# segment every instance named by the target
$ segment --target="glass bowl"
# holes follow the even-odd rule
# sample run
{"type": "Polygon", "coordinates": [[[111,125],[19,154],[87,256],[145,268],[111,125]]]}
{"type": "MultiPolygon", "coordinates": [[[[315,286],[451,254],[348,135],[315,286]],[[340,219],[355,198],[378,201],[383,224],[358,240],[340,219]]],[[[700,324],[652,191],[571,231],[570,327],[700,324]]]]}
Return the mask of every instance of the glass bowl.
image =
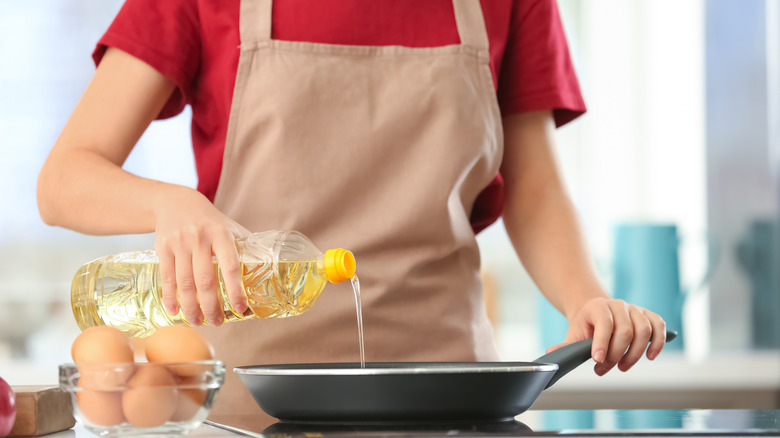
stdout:
{"type": "Polygon", "coordinates": [[[123,436],[181,436],[197,428],[207,417],[215,397],[225,378],[225,364],[219,360],[210,361],[94,364],[85,365],[65,364],[59,366],[59,387],[71,395],[74,418],[88,430],[97,435],[106,437],[123,436]]]}

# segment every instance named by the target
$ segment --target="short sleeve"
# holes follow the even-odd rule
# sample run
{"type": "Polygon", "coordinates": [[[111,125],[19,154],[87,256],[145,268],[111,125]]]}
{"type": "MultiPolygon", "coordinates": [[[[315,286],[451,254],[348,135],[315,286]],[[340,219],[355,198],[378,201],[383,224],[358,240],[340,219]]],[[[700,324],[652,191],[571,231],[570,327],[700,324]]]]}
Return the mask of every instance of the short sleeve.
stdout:
{"type": "Polygon", "coordinates": [[[199,19],[197,2],[192,0],[127,0],[105,33],[99,41],[92,55],[94,62],[98,65],[108,47],[117,48],[145,62],[176,84],[176,90],[158,115],[159,119],[168,118],[180,113],[193,96],[193,90],[200,63],[201,44],[199,19]]]}
{"type": "Polygon", "coordinates": [[[552,109],[557,127],[567,123],[584,113],[586,109],[572,61],[556,1],[552,0],[516,0],[513,6],[507,43],[498,80],[498,97],[503,116],[525,112],[552,109]]]}

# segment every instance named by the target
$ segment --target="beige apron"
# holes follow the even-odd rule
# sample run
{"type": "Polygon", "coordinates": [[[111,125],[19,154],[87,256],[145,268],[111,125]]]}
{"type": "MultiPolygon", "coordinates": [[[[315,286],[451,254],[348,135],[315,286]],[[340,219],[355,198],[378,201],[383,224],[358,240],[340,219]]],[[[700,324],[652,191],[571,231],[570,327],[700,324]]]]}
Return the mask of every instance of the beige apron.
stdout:
{"type": "MultiPolygon", "coordinates": [[[[250,230],[295,229],[307,235],[322,250],[339,246],[353,251],[361,284],[367,361],[483,361],[497,358],[481,292],[478,247],[468,219],[476,197],[498,172],[503,148],[500,114],[489,65],[488,40],[479,0],[452,0],[461,44],[429,48],[349,46],[271,40],[271,0],[241,0],[240,17],[241,49],[221,176],[214,205],[250,230]]],[[[303,362],[354,362],[359,360],[355,305],[349,282],[328,286],[309,312],[287,319],[245,321],[203,330],[214,344],[217,357],[227,362],[227,382],[219,393],[212,417],[260,412],[232,370],[239,365],[303,362]]]]}

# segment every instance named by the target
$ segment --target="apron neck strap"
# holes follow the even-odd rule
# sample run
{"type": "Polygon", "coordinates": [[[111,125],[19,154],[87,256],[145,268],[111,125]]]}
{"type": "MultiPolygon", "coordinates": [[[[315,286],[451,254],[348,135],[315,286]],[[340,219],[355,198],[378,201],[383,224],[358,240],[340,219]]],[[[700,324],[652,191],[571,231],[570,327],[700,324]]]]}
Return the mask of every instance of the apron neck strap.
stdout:
{"type": "Polygon", "coordinates": [[[480,0],[453,0],[453,5],[456,22],[460,39],[462,45],[486,51],[489,49],[488,36],[481,7],[480,0]]]}
{"type": "MultiPolygon", "coordinates": [[[[481,6],[480,0],[453,0],[453,7],[460,40],[462,45],[471,47],[481,50],[488,50],[488,37],[481,6]]],[[[266,41],[271,40],[272,8],[272,0],[240,0],[240,32],[242,44],[266,41]]]]}
{"type": "Polygon", "coordinates": [[[239,28],[242,45],[265,41],[269,41],[271,37],[272,9],[272,0],[241,0],[240,5],[239,28]]]}

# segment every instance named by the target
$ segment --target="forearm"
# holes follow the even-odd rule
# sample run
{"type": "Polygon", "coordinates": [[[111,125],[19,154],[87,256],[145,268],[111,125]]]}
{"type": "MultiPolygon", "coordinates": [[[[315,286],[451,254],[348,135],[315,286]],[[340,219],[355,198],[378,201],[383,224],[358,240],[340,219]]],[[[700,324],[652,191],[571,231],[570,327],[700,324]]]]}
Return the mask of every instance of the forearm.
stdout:
{"type": "Polygon", "coordinates": [[[100,235],[145,233],[154,232],[156,212],[164,201],[192,189],[139,177],[128,172],[91,150],[71,147],[67,153],[59,153],[60,148],[55,148],[42,169],[38,183],[38,202],[41,216],[45,223],[70,229],[84,233],[100,235]]]}
{"type": "Polygon", "coordinates": [[[550,302],[566,316],[569,326],[565,339],[553,349],[578,340],[593,337],[591,354],[596,363],[595,372],[602,376],[616,365],[623,371],[631,368],[639,359],[647,347],[647,358],[654,359],[664,346],[665,326],[663,319],[653,312],[610,297],[600,283],[581,228],[576,211],[563,182],[554,148],[554,124],[550,111],[540,111],[505,117],[504,122],[505,150],[501,169],[506,189],[506,203],[503,217],[506,229],[518,255],[535,283],[550,302]]]}
{"type": "Polygon", "coordinates": [[[564,185],[554,152],[552,119],[548,113],[522,115],[508,118],[504,124],[507,149],[502,167],[506,190],[506,202],[503,218],[508,234],[519,257],[529,274],[541,291],[553,305],[568,317],[580,309],[585,302],[593,298],[608,296],[598,278],[573,204],[564,185]]]}
{"type": "Polygon", "coordinates": [[[166,206],[178,191],[193,190],[138,177],[120,169],[125,160],[144,131],[160,111],[174,89],[174,84],[151,67],[130,55],[115,49],[109,49],[47,158],[38,179],[38,202],[42,219],[47,223],[91,234],[149,233],[155,230],[155,212],[166,206]]]}
{"type": "Polygon", "coordinates": [[[596,274],[573,204],[563,188],[555,187],[539,187],[532,196],[521,194],[515,190],[507,193],[507,204],[504,216],[504,221],[511,240],[521,261],[529,274],[546,298],[560,311],[568,317],[580,309],[588,299],[607,296],[596,274]]]}

